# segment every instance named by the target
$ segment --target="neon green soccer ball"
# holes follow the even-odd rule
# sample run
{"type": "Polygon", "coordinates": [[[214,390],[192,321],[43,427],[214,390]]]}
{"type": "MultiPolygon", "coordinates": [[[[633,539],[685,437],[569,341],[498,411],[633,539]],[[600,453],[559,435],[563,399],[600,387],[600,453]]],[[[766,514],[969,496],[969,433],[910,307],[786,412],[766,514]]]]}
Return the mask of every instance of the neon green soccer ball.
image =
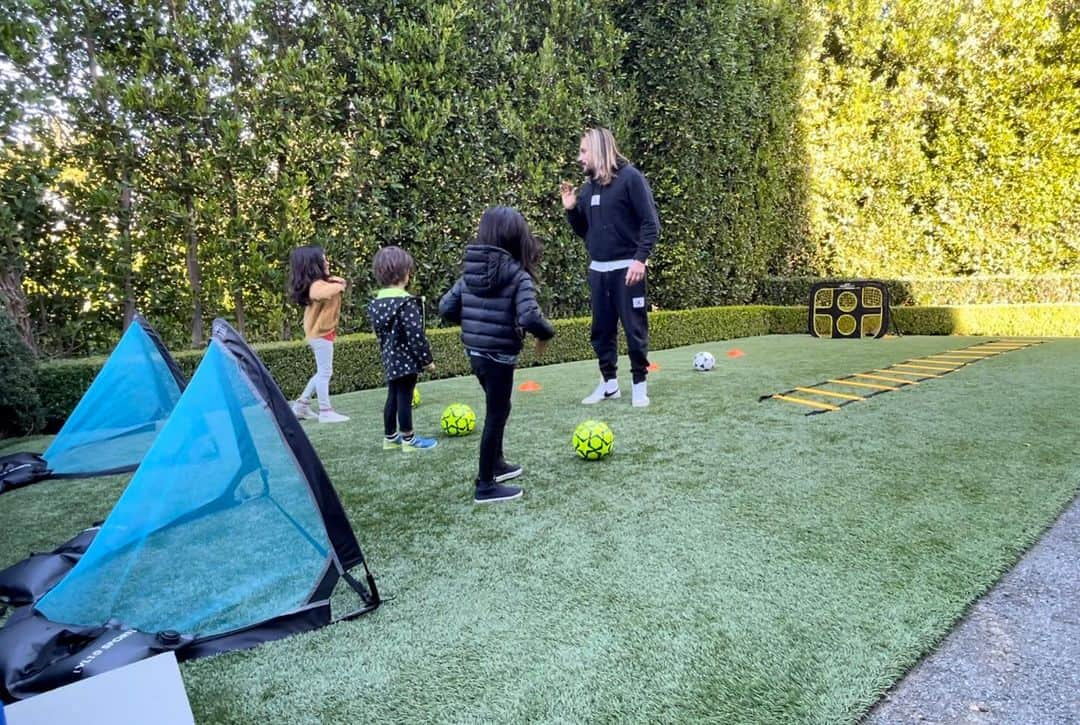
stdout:
{"type": "Polygon", "coordinates": [[[579,424],[574,431],[572,442],[575,452],[582,458],[586,460],[598,460],[608,455],[613,451],[614,443],[614,434],[606,423],[593,420],[588,420],[579,424]]]}
{"type": "Polygon", "coordinates": [[[464,436],[472,432],[476,426],[476,417],[474,411],[467,405],[460,403],[450,404],[443,412],[440,421],[443,432],[450,436],[464,436]]]}
{"type": "Polygon", "coordinates": [[[418,388],[414,388],[414,391],[412,399],[412,407],[415,408],[419,406],[421,402],[421,396],[420,392],[418,388]]]}

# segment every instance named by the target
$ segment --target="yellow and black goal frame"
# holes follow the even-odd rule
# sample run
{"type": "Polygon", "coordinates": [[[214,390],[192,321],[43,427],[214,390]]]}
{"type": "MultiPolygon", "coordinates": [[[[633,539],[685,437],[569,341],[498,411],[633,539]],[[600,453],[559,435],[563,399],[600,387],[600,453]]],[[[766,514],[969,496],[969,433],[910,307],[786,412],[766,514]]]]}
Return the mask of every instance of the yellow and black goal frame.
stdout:
{"type": "Polygon", "coordinates": [[[816,337],[850,339],[870,337],[879,338],[886,334],[889,324],[889,293],[884,283],[873,280],[855,280],[851,281],[829,281],[815,283],[811,289],[810,296],[808,326],[810,335],[816,337]]]}

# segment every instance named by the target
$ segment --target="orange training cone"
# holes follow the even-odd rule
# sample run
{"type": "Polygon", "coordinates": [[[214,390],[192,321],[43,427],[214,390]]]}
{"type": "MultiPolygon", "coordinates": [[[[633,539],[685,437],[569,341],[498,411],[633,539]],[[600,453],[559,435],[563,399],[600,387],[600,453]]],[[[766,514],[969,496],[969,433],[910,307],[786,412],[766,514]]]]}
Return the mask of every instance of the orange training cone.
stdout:
{"type": "Polygon", "coordinates": [[[738,348],[734,348],[727,352],[727,357],[732,358],[738,358],[743,356],[744,352],[738,348]]]}
{"type": "Polygon", "coordinates": [[[541,385],[535,381],[529,380],[524,382],[519,386],[519,390],[523,392],[533,392],[541,390],[541,385]]]}

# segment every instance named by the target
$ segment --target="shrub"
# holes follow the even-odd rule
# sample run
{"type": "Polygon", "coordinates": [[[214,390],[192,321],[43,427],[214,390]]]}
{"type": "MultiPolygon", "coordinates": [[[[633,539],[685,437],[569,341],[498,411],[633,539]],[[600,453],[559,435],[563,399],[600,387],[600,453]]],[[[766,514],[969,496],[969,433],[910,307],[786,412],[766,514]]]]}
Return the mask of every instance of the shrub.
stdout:
{"type": "MultiPolygon", "coordinates": [[[[715,307],[673,312],[658,312],[650,315],[652,346],[657,349],[690,344],[702,341],[763,334],[770,332],[774,307],[715,307]]],[[[40,366],[41,385],[50,428],[57,428],[75,406],[105,361],[104,357],[47,362],[40,366]]],[[[384,382],[376,337],[369,333],[338,336],[335,348],[334,372],[330,391],[335,394],[382,386],[384,382]]],[[[315,370],[312,355],[305,341],[257,344],[253,346],[287,397],[298,395],[315,370]]],[[[534,359],[531,346],[526,346],[520,361],[521,367],[589,359],[594,355],[590,342],[590,318],[581,317],[553,321],[557,333],[540,364],[534,359]]],[[[471,369],[460,342],[458,328],[438,328],[427,330],[438,369],[431,377],[440,378],[469,374],[471,369]]],[[[190,377],[201,359],[202,352],[185,351],[173,355],[181,369],[190,377]]],[[[620,335],[620,348],[625,353],[625,342],[620,335]]]]}
{"type": "Polygon", "coordinates": [[[32,433],[40,429],[44,423],[41,401],[38,394],[34,355],[20,337],[15,324],[4,308],[0,305],[0,437],[32,433]]]}
{"type": "Polygon", "coordinates": [[[1021,304],[1017,305],[981,305],[938,307],[906,307],[895,310],[897,325],[904,334],[934,335],[938,334],[1033,337],[1080,337],[1080,304],[1021,304]]]}
{"type": "MultiPolygon", "coordinates": [[[[981,305],[902,307],[893,308],[893,319],[900,332],[907,335],[960,335],[1046,337],[1080,337],[1080,303],[1057,304],[981,305]]],[[[771,320],[770,332],[776,334],[806,334],[808,326],[808,308],[804,305],[795,307],[768,307],[771,320]]]]}
{"type": "MultiPolygon", "coordinates": [[[[1080,304],[984,305],[949,307],[904,307],[896,310],[897,323],[904,334],[934,335],[939,334],[1039,336],[1080,336],[1080,304]]],[[[731,306],[655,312],[650,315],[650,341],[652,349],[664,349],[710,341],[768,334],[807,334],[807,308],[803,306],[731,306]]],[[[49,362],[39,366],[42,393],[50,427],[57,427],[78,402],[105,360],[100,358],[49,362]]],[[[337,337],[331,392],[337,394],[382,386],[384,382],[376,338],[368,332],[337,337]]],[[[314,371],[314,362],[307,344],[301,341],[253,345],[287,398],[298,395],[314,371]]],[[[581,317],[553,321],[556,333],[542,362],[533,357],[531,345],[527,345],[520,358],[520,367],[593,359],[594,352],[589,341],[591,318],[581,317]]],[[[438,370],[430,377],[441,378],[470,374],[471,369],[460,342],[457,328],[440,328],[427,331],[438,370]]],[[[201,352],[185,351],[174,356],[182,370],[190,377],[201,358],[201,352]]],[[[625,341],[620,333],[620,353],[626,352],[625,341]]]]}
{"type": "MultiPolygon", "coordinates": [[[[889,289],[891,304],[928,306],[986,304],[1066,303],[1080,302],[1080,275],[1055,275],[1017,276],[977,276],[957,278],[895,279],[881,279],[889,289]]],[[[760,303],[782,305],[806,305],[809,301],[810,289],[814,283],[826,281],[843,281],[836,278],[796,277],[768,277],[763,282],[757,298],[760,303]]]]}

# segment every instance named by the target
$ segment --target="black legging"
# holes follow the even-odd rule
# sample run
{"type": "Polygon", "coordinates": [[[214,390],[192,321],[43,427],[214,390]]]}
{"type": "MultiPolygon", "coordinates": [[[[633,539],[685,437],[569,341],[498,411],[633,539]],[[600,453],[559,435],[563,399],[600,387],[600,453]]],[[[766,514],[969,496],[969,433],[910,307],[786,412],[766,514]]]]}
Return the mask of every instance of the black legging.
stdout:
{"type": "Polygon", "coordinates": [[[416,373],[388,381],[388,389],[386,402],[384,408],[384,431],[387,436],[392,436],[399,431],[403,433],[412,431],[413,427],[412,418],[412,399],[417,380],[416,373]]]}
{"type": "Polygon", "coordinates": [[[480,445],[479,468],[479,482],[484,483],[494,482],[496,464],[503,462],[503,444],[504,432],[511,408],[511,399],[515,366],[497,362],[485,357],[470,355],[469,357],[473,371],[485,393],[486,404],[484,426],[480,445]]]}

